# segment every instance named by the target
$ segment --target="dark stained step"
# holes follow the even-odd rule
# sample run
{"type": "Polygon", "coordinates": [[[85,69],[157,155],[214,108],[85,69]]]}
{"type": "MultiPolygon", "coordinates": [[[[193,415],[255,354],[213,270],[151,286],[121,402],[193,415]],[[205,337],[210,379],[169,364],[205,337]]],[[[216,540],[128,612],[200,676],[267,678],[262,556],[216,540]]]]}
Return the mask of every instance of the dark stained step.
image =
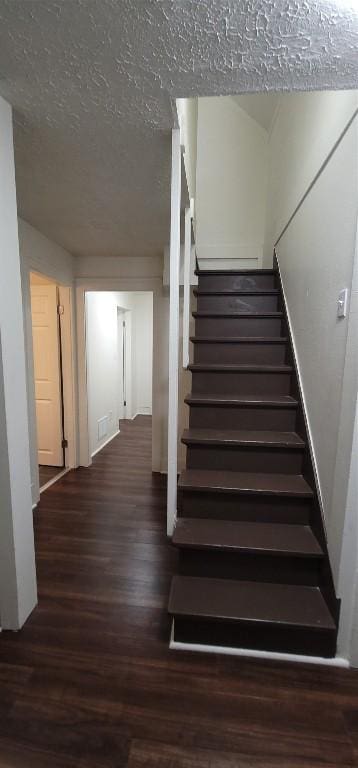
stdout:
{"type": "Polygon", "coordinates": [[[179,486],[180,490],[201,491],[208,491],[218,493],[226,493],[282,496],[302,498],[312,498],[314,493],[302,475],[258,473],[205,470],[193,470],[187,469],[182,472],[179,478],[179,486]]]}
{"type": "Polygon", "coordinates": [[[239,622],[247,624],[259,622],[261,626],[267,623],[275,623],[281,625],[299,626],[318,631],[325,630],[335,630],[335,623],[319,589],[315,587],[235,581],[207,578],[203,579],[181,576],[173,576],[169,602],[169,613],[175,616],[181,616],[239,622]]]}
{"type": "Polygon", "coordinates": [[[309,525],[222,520],[217,520],[210,518],[190,518],[180,517],[177,522],[172,541],[178,549],[178,572],[182,575],[287,584],[303,584],[311,586],[319,586],[322,567],[323,552],[309,525]]]}
{"type": "Polygon", "coordinates": [[[189,364],[188,369],[193,372],[220,372],[224,373],[229,372],[258,373],[262,373],[266,374],[271,373],[290,373],[294,370],[292,366],[283,364],[272,365],[268,364],[235,364],[228,363],[224,364],[218,363],[198,363],[196,364],[189,364]]]}
{"type": "Polygon", "coordinates": [[[274,317],[262,317],[262,315],[257,315],[251,316],[246,313],[236,314],[232,316],[225,314],[217,315],[200,313],[196,315],[195,322],[195,334],[198,336],[227,336],[228,340],[232,337],[245,336],[250,336],[254,337],[263,336],[281,336],[282,332],[282,324],[283,322],[281,313],[276,313],[274,317]]]}
{"type": "Polygon", "coordinates": [[[235,272],[224,270],[222,271],[212,271],[200,272],[199,276],[198,285],[199,290],[257,290],[272,289],[276,288],[277,278],[275,272],[268,270],[262,271],[260,270],[235,272]]]}
{"type": "Polygon", "coordinates": [[[216,391],[222,393],[238,395],[249,392],[253,394],[290,394],[292,366],[281,364],[237,364],[223,363],[193,363],[187,367],[192,373],[192,392],[197,393],[204,393],[208,391],[216,391]]]}
{"type": "Polygon", "coordinates": [[[242,364],[251,365],[263,364],[276,365],[285,363],[286,357],[286,339],[282,337],[271,339],[268,337],[262,341],[254,337],[250,337],[226,339],[211,337],[192,337],[191,340],[194,345],[194,363],[242,364]]]}
{"type": "Polygon", "coordinates": [[[266,344],[270,345],[275,344],[283,345],[287,343],[287,337],[279,336],[275,337],[265,336],[260,337],[248,336],[229,337],[225,336],[222,337],[218,336],[190,336],[190,341],[194,344],[258,344],[256,345],[266,344]]]}
{"type": "Polygon", "coordinates": [[[318,587],[235,580],[180,576],[173,577],[169,601],[169,612],[174,618],[174,640],[178,641],[287,652],[329,657],[334,655],[336,644],[336,625],[318,587]]]}
{"type": "Polygon", "coordinates": [[[266,473],[298,474],[302,472],[305,443],[295,432],[280,432],[276,430],[245,430],[192,428],[183,432],[182,441],[187,447],[186,458],[187,469],[223,470],[253,473],[260,472],[264,469],[266,473]]]}
{"type": "Polygon", "coordinates": [[[280,294],[279,290],[275,288],[257,289],[206,289],[194,288],[192,293],[196,296],[266,296],[276,296],[280,294]]]}
{"type": "Polygon", "coordinates": [[[258,269],[226,270],[228,269],[220,270],[195,270],[195,274],[201,277],[210,276],[219,276],[223,275],[230,276],[254,276],[273,275],[277,275],[277,270],[269,268],[271,269],[258,269]]]}
{"type": "Polygon", "coordinates": [[[289,395],[284,395],[260,394],[260,395],[246,394],[239,395],[225,394],[202,393],[198,394],[192,393],[186,396],[185,401],[188,405],[195,406],[204,406],[211,405],[221,407],[237,407],[239,406],[251,408],[265,408],[269,407],[282,408],[297,408],[298,404],[297,400],[289,395]]]}
{"type": "Polygon", "coordinates": [[[189,422],[190,428],[229,429],[250,429],[294,431],[295,427],[298,403],[295,399],[288,395],[253,395],[221,394],[193,393],[185,397],[185,403],[190,406],[189,422]]]}
{"type": "Polygon", "coordinates": [[[255,319],[260,318],[264,318],[283,319],[283,313],[278,311],[271,311],[265,312],[257,311],[258,312],[247,311],[249,312],[241,311],[226,312],[210,310],[208,311],[193,311],[192,314],[194,318],[228,318],[243,319],[253,318],[255,319]]]}
{"type": "Polygon", "coordinates": [[[206,292],[197,294],[197,313],[208,312],[219,313],[231,315],[239,312],[247,314],[258,313],[278,312],[278,294],[275,292],[245,292],[237,292],[225,293],[221,292],[211,293],[206,292]]]}
{"type": "Polygon", "coordinates": [[[313,558],[323,558],[323,552],[310,527],[306,525],[292,525],[206,519],[178,518],[172,540],[174,545],[181,548],[211,550],[219,550],[257,554],[267,553],[279,556],[313,558]]]}
{"type": "Polygon", "coordinates": [[[188,429],[183,431],[182,442],[187,445],[197,444],[228,445],[253,447],[268,446],[272,448],[296,448],[302,450],[305,445],[304,441],[294,432],[284,432],[264,430],[236,430],[188,429]]]}

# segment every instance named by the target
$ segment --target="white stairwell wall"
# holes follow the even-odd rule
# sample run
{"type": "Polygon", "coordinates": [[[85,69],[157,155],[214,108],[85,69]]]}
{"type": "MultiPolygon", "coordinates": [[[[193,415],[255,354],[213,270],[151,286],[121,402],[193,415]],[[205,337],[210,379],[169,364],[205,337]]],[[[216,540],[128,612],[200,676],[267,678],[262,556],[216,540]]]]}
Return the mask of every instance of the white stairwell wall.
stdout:
{"type": "Polygon", "coordinates": [[[195,214],[196,226],[196,246],[201,268],[220,268],[235,269],[260,267],[262,263],[264,239],[268,158],[268,133],[229,97],[199,98],[198,111],[197,163],[195,214]]]}

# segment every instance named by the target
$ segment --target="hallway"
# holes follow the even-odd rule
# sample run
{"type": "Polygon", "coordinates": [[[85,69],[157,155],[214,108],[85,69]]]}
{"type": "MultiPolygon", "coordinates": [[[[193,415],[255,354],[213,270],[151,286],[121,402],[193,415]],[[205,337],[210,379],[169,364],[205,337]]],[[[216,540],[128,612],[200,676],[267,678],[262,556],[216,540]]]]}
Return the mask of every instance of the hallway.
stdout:
{"type": "Polygon", "coordinates": [[[151,417],[139,416],[132,422],[123,422],[121,434],[96,456],[91,468],[72,471],[44,493],[34,514],[40,604],[23,630],[17,634],[3,633],[0,637],[0,768],[209,768],[331,768],[358,765],[358,672],[168,651],[169,625],[166,610],[169,587],[175,556],[166,542],[166,497],[164,477],[151,474],[151,417]]]}

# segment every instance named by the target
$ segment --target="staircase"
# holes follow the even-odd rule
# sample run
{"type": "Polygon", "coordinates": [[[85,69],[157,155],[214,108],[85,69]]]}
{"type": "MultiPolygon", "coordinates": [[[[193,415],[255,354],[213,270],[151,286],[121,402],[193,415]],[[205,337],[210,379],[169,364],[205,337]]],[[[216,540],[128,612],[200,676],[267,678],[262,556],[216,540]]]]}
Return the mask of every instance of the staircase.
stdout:
{"type": "Polygon", "coordinates": [[[327,657],[335,656],[339,608],[332,580],[321,513],[308,444],[303,411],[279,276],[276,270],[198,272],[197,309],[193,314],[195,319],[194,361],[189,367],[192,373],[192,391],[185,400],[190,410],[189,428],[181,437],[187,448],[186,469],[181,473],[178,490],[178,516],[172,543],[179,551],[178,574],[173,577],[168,610],[174,620],[174,641],[327,657]]]}

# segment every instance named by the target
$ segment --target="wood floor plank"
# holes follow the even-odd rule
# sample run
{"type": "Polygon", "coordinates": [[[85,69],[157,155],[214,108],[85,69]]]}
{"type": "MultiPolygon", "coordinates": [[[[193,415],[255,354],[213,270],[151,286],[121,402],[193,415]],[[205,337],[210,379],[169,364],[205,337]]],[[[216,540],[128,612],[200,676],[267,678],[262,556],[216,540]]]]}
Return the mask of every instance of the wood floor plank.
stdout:
{"type": "Polygon", "coordinates": [[[94,458],[92,467],[70,472],[44,493],[34,514],[40,603],[21,632],[0,634],[0,768],[329,768],[354,766],[357,754],[358,673],[353,671],[170,651],[168,644],[170,625],[166,610],[171,576],[177,555],[166,539],[166,491],[164,478],[151,472],[151,418],[139,417],[133,422],[123,422],[120,435],[94,458]]]}

